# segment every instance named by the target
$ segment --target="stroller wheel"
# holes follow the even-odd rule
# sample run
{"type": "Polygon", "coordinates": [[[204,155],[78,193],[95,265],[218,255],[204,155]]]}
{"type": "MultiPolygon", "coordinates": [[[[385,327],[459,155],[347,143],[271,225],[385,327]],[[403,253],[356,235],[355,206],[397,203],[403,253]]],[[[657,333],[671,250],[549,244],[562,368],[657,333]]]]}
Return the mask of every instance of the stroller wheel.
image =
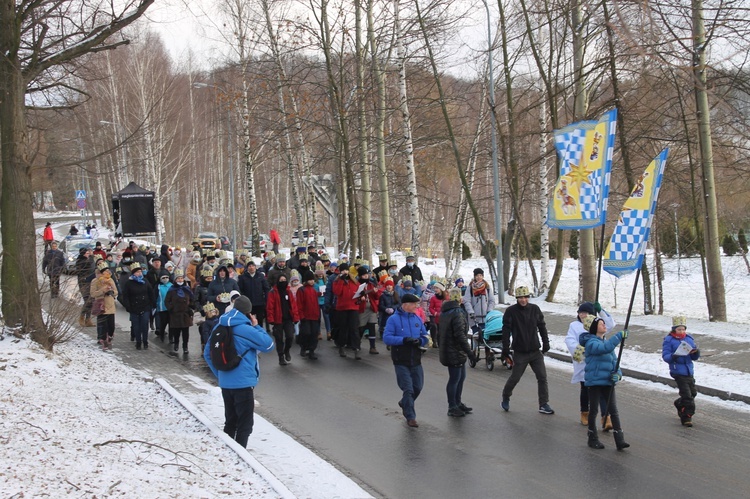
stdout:
{"type": "Polygon", "coordinates": [[[493,358],[487,358],[486,365],[487,369],[491,372],[494,368],[494,362],[493,358]]]}

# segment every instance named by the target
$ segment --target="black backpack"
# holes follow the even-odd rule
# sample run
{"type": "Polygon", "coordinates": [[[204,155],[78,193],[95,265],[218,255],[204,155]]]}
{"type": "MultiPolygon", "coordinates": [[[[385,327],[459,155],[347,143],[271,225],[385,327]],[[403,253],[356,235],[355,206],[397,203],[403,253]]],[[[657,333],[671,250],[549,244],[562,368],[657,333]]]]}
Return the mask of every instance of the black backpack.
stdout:
{"type": "Polygon", "coordinates": [[[210,349],[210,356],[213,366],[220,371],[230,371],[237,367],[242,360],[245,354],[249,352],[250,348],[240,355],[237,355],[232,328],[221,325],[217,325],[213,330],[209,339],[210,349]]]}

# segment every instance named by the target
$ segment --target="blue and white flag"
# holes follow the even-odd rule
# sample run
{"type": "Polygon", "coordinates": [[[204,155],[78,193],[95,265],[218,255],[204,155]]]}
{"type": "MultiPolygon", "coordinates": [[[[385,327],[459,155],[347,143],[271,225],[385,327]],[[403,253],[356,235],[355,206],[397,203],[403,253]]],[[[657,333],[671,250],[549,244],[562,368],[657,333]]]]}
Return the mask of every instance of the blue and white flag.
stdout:
{"type": "Polygon", "coordinates": [[[604,256],[603,269],[607,272],[618,277],[629,274],[642,266],[643,259],[649,238],[652,221],[656,209],[658,196],[660,188],[668,154],[668,149],[664,149],[650,164],[636,182],[630,196],[624,205],[604,256]]]}
{"type": "Polygon", "coordinates": [[[605,113],[597,120],[582,121],[567,126],[554,132],[555,144],[558,155],[560,167],[559,175],[548,210],[547,225],[552,228],[565,229],[589,229],[605,223],[607,207],[611,166],[614,147],[617,111],[613,109],[605,113]]]}

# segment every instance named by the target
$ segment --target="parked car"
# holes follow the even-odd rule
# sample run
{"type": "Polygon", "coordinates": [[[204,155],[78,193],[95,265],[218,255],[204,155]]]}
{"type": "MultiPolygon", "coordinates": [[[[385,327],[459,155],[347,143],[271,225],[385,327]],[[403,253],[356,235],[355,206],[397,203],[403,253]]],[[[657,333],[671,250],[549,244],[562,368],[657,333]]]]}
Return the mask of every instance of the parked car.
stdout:
{"type": "Polygon", "coordinates": [[[199,242],[201,247],[203,250],[210,249],[210,250],[221,249],[222,245],[219,237],[217,233],[213,232],[199,232],[196,238],[199,242]]]}
{"type": "Polygon", "coordinates": [[[326,239],[324,236],[319,235],[316,237],[314,230],[308,229],[303,229],[301,239],[299,236],[298,230],[294,230],[293,235],[291,241],[292,246],[295,247],[303,245],[307,246],[316,242],[317,238],[317,245],[320,247],[325,247],[326,239]]]}
{"type": "Polygon", "coordinates": [[[65,264],[64,273],[72,273],[75,269],[76,262],[81,248],[89,248],[93,250],[95,246],[96,240],[88,236],[84,235],[85,236],[67,236],[60,243],[59,248],[65,255],[65,264]]]}
{"type": "MultiPolygon", "coordinates": [[[[270,241],[270,236],[267,234],[260,234],[260,248],[261,252],[265,252],[271,249],[272,245],[270,241]]],[[[252,235],[248,235],[246,239],[243,242],[243,248],[248,249],[252,249],[252,235]]]]}

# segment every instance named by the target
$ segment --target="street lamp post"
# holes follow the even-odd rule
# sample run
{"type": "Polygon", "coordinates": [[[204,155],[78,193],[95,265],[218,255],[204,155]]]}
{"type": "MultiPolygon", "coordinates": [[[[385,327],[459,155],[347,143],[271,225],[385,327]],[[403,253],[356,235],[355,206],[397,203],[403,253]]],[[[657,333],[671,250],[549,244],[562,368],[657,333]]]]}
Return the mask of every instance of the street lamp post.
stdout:
{"type": "MultiPolygon", "coordinates": [[[[235,205],[234,182],[235,181],[234,168],[232,140],[231,107],[228,103],[227,108],[227,143],[229,167],[230,179],[229,187],[230,197],[230,211],[232,234],[231,246],[232,252],[236,252],[237,238],[236,226],[235,205]]],[[[193,85],[196,88],[213,88],[218,91],[228,95],[224,89],[216,85],[200,82],[194,82],[193,85]]]]}
{"type": "MultiPolygon", "coordinates": [[[[123,149],[123,164],[121,164],[119,169],[120,185],[121,188],[125,187],[129,182],[128,167],[128,144],[126,142],[123,149]]],[[[115,129],[115,139],[118,144],[123,144],[127,136],[127,132],[123,133],[124,128],[120,123],[101,120],[98,122],[103,125],[112,125],[115,129]]]]}
{"type": "Polygon", "coordinates": [[[680,280],[681,266],[681,259],[679,243],[679,228],[678,224],[677,211],[679,204],[674,202],[672,205],[674,217],[675,241],[675,248],[677,256],[678,264],[677,270],[678,272],[678,281],[680,280]]]}
{"type": "Polygon", "coordinates": [[[488,37],[488,69],[491,130],[492,164],[493,176],[494,198],[495,229],[497,240],[496,248],[497,258],[497,282],[498,302],[505,302],[505,285],[503,263],[501,216],[500,190],[496,130],[495,101],[494,76],[493,69],[493,46],[490,13],[487,0],[482,0],[486,10],[487,15],[488,37]]]}

